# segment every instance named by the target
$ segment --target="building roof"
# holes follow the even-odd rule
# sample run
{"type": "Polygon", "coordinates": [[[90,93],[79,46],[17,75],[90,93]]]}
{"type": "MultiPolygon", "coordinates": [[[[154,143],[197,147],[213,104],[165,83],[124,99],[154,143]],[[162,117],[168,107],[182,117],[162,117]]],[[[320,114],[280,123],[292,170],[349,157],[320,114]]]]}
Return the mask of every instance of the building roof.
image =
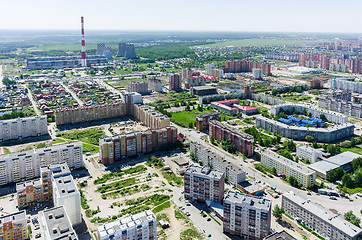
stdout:
{"type": "Polygon", "coordinates": [[[233,104],[233,106],[238,108],[239,109],[243,110],[244,111],[253,111],[257,110],[257,108],[250,106],[243,105],[233,104]]]}
{"type": "Polygon", "coordinates": [[[43,218],[45,222],[46,228],[45,228],[51,239],[58,240],[64,239],[65,240],[77,240],[78,238],[73,228],[66,212],[63,206],[58,206],[60,207],[56,207],[46,210],[43,211],[43,218]]]}
{"type": "Polygon", "coordinates": [[[347,152],[344,152],[329,158],[325,161],[327,161],[334,164],[341,166],[346,165],[344,164],[349,164],[354,159],[360,157],[362,157],[362,155],[357,154],[349,151],[345,151],[347,152]]]}
{"type": "Polygon", "coordinates": [[[17,183],[16,186],[16,191],[18,192],[23,191],[29,186],[33,186],[35,188],[40,188],[42,187],[42,183],[40,179],[36,179],[34,180],[27,181],[25,182],[17,183]]]}
{"type": "Polygon", "coordinates": [[[195,90],[214,90],[215,89],[216,91],[216,87],[208,86],[196,86],[192,88],[195,90]]]}
{"type": "Polygon", "coordinates": [[[292,236],[284,230],[280,232],[276,232],[264,238],[263,240],[298,240],[292,236]]]}
{"type": "Polygon", "coordinates": [[[298,205],[317,216],[326,222],[330,224],[352,238],[357,235],[362,233],[362,229],[349,222],[345,220],[341,217],[337,215],[334,214],[328,210],[312,202],[297,195],[292,191],[283,194],[283,199],[284,197],[286,198],[298,205]]]}
{"type": "Polygon", "coordinates": [[[205,200],[206,203],[208,207],[212,208],[213,210],[221,216],[223,216],[223,207],[221,203],[220,202],[216,202],[209,200],[205,200]]]}
{"type": "Polygon", "coordinates": [[[338,165],[334,164],[324,160],[317,162],[307,166],[309,167],[309,168],[317,172],[321,173],[325,175],[327,175],[327,172],[333,169],[335,169],[339,167],[338,165]]]}
{"type": "Polygon", "coordinates": [[[14,222],[22,220],[25,220],[26,219],[26,215],[24,210],[22,211],[21,211],[6,215],[0,217],[0,224],[2,225],[3,223],[10,222],[10,221],[14,222]]]}
{"type": "Polygon", "coordinates": [[[213,178],[219,179],[225,174],[222,172],[217,170],[213,170],[208,167],[205,166],[203,167],[195,165],[190,165],[186,170],[185,174],[188,173],[199,174],[197,175],[207,176],[213,178]]]}
{"type": "Polygon", "coordinates": [[[230,100],[225,100],[213,102],[211,104],[219,103],[220,104],[230,103],[239,102],[239,100],[237,99],[228,99],[230,100]]]}
{"type": "Polygon", "coordinates": [[[256,196],[244,194],[237,191],[229,191],[225,194],[224,199],[224,205],[226,201],[228,201],[242,204],[246,204],[255,208],[264,210],[268,211],[271,207],[271,200],[256,196]]]}

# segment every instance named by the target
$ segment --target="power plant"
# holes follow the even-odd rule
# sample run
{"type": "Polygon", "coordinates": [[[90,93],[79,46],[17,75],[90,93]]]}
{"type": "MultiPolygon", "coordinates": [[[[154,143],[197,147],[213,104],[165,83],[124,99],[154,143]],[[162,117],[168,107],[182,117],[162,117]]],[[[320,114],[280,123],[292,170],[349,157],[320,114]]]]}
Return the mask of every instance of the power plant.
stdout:
{"type": "Polygon", "coordinates": [[[81,33],[82,37],[81,44],[81,66],[83,67],[87,67],[86,54],[85,46],[84,29],[84,18],[82,15],[81,20],[81,33]]]}

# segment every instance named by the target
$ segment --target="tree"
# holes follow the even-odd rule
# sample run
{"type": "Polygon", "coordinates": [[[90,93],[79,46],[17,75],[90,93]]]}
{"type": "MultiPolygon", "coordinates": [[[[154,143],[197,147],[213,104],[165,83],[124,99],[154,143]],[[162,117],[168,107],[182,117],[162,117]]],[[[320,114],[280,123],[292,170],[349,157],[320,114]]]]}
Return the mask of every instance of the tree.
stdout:
{"type": "Polygon", "coordinates": [[[213,145],[215,142],[215,140],[213,136],[208,137],[210,138],[210,141],[213,145]]]}
{"type": "Polygon", "coordinates": [[[342,178],[342,183],[345,187],[349,188],[353,188],[355,185],[353,180],[350,174],[345,174],[342,178]]]}
{"type": "Polygon", "coordinates": [[[359,227],[361,221],[360,217],[359,219],[356,215],[355,216],[351,210],[349,211],[344,214],[344,218],[351,223],[358,227],[359,227]]]}
{"type": "Polygon", "coordinates": [[[306,135],[305,140],[309,142],[312,142],[314,139],[314,137],[310,135],[306,135]]]}
{"type": "Polygon", "coordinates": [[[327,119],[325,115],[324,114],[320,114],[320,119],[323,121],[327,122],[327,119]]]}
{"type": "Polygon", "coordinates": [[[358,157],[358,158],[353,159],[351,163],[353,171],[355,171],[360,167],[362,167],[362,157],[358,157]]]}
{"type": "Polygon", "coordinates": [[[245,149],[243,151],[243,156],[247,157],[248,155],[248,151],[249,150],[245,149]]]}
{"type": "Polygon", "coordinates": [[[276,96],[278,94],[278,90],[276,89],[272,89],[271,93],[272,93],[273,96],[276,96]]]}
{"type": "Polygon", "coordinates": [[[280,205],[275,205],[275,206],[272,212],[272,214],[279,222],[282,218],[282,214],[284,213],[284,209],[281,207],[278,206],[280,205]]]}
{"type": "Polygon", "coordinates": [[[189,124],[189,128],[193,128],[193,124],[194,126],[193,122],[190,122],[189,124]]]}
{"type": "Polygon", "coordinates": [[[291,186],[299,188],[297,187],[299,187],[299,183],[295,177],[291,176],[288,178],[288,182],[291,186]]]}
{"type": "Polygon", "coordinates": [[[334,182],[339,180],[344,176],[345,172],[342,167],[338,167],[338,168],[330,170],[329,172],[328,170],[327,177],[330,182],[334,182]]]}
{"type": "Polygon", "coordinates": [[[314,141],[312,145],[313,148],[319,148],[320,147],[318,143],[315,141],[314,141]]]}
{"type": "Polygon", "coordinates": [[[277,170],[274,166],[272,169],[272,173],[273,175],[277,175],[277,170]]]}
{"type": "Polygon", "coordinates": [[[303,115],[307,116],[307,112],[305,107],[303,110],[303,115]]]}
{"type": "Polygon", "coordinates": [[[336,145],[332,144],[328,144],[327,147],[327,152],[331,154],[331,155],[335,155],[337,154],[339,150],[336,145]]]}
{"type": "Polygon", "coordinates": [[[190,157],[194,162],[195,158],[196,160],[194,152],[190,152],[190,157]]]}
{"type": "Polygon", "coordinates": [[[351,145],[351,147],[354,147],[356,145],[356,141],[354,137],[352,137],[350,141],[351,145]]]}

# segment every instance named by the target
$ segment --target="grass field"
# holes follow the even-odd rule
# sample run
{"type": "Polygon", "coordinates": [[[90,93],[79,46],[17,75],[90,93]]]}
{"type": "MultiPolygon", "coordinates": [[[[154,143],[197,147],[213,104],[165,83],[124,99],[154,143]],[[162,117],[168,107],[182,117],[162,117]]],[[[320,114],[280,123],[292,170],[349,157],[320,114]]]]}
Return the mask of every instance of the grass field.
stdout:
{"type": "Polygon", "coordinates": [[[201,112],[197,110],[193,110],[191,111],[184,111],[176,112],[172,113],[171,120],[180,126],[189,127],[190,122],[191,123],[194,125],[195,125],[197,115],[212,112],[208,110],[206,110],[201,112]]]}
{"type": "Polygon", "coordinates": [[[232,46],[236,47],[251,46],[260,46],[260,47],[264,46],[285,45],[303,45],[305,41],[297,40],[283,40],[263,39],[245,39],[241,40],[235,40],[223,42],[215,43],[213,44],[201,45],[201,47],[221,47],[232,46]]]}
{"type": "Polygon", "coordinates": [[[145,81],[148,79],[135,78],[133,79],[117,80],[111,80],[107,81],[108,84],[115,88],[124,88],[127,84],[128,86],[128,83],[134,80],[141,82],[139,81],[145,81]]]}
{"type": "Polygon", "coordinates": [[[362,149],[358,147],[348,148],[346,148],[340,147],[341,152],[345,152],[348,151],[359,154],[362,154],[362,149]]]}

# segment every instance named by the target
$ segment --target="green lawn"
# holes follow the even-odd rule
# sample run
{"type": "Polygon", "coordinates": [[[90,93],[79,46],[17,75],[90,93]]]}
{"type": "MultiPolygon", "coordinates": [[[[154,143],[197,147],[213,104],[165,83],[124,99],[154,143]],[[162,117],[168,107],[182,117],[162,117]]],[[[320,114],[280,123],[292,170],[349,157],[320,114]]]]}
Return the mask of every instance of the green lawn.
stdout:
{"type": "Polygon", "coordinates": [[[284,40],[264,39],[243,39],[241,40],[234,40],[222,42],[211,44],[202,45],[202,47],[221,47],[232,46],[236,47],[251,46],[265,46],[286,45],[303,45],[305,41],[299,40],[284,40]]]}
{"type": "Polygon", "coordinates": [[[172,113],[171,120],[172,121],[181,126],[186,127],[188,127],[191,122],[194,126],[196,121],[196,116],[200,114],[203,114],[208,113],[213,111],[205,110],[201,112],[197,110],[192,110],[190,111],[184,111],[176,112],[172,113]]]}
{"type": "Polygon", "coordinates": [[[358,147],[348,148],[346,148],[340,147],[341,152],[345,152],[348,151],[359,154],[362,154],[362,149],[358,147]]]}
{"type": "Polygon", "coordinates": [[[92,129],[82,130],[73,130],[70,132],[61,132],[57,134],[57,137],[65,138],[67,139],[74,140],[78,140],[85,143],[89,143],[89,144],[98,146],[99,142],[99,138],[106,136],[102,128],[90,128],[92,129]]]}
{"type": "Polygon", "coordinates": [[[83,151],[84,153],[88,152],[92,153],[99,152],[99,146],[93,145],[94,144],[83,143],[83,151]]]}

